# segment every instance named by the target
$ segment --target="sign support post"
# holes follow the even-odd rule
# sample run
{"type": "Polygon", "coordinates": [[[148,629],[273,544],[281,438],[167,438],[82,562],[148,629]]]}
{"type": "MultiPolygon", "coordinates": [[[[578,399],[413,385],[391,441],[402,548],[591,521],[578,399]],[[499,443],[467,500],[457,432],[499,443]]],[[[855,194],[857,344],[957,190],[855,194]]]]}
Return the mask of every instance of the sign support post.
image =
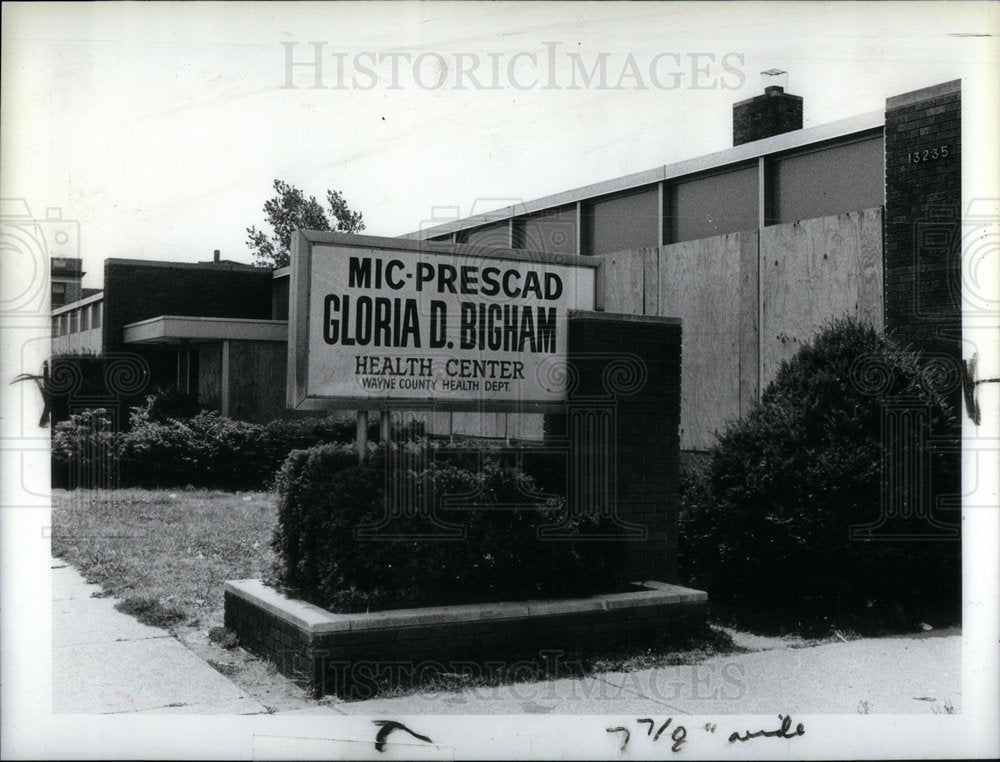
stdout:
{"type": "Polygon", "coordinates": [[[384,410],[381,412],[380,423],[380,428],[381,444],[384,446],[388,446],[391,441],[391,414],[389,410],[384,410]]]}
{"type": "Polygon", "coordinates": [[[368,424],[368,414],[367,410],[357,410],[356,438],[356,443],[359,461],[362,464],[366,462],[367,456],[368,424]]]}

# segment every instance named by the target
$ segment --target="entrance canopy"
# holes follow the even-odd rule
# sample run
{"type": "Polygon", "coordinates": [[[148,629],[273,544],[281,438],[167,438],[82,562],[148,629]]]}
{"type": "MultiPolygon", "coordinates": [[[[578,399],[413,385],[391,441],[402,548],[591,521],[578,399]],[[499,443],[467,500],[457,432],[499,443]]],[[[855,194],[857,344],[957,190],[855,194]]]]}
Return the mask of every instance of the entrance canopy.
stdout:
{"type": "Polygon", "coordinates": [[[188,316],[158,316],[124,326],[124,343],[131,344],[162,345],[207,342],[226,340],[287,341],[288,335],[288,321],[276,320],[219,318],[188,316]]]}

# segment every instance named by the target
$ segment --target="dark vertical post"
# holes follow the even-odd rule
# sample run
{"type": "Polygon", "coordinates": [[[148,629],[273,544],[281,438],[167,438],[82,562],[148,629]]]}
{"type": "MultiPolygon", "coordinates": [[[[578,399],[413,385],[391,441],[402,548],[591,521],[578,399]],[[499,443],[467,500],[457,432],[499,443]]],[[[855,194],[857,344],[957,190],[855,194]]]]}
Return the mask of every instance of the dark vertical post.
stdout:
{"type": "Polygon", "coordinates": [[[356,440],[359,462],[363,463],[366,461],[368,437],[368,412],[365,410],[357,410],[356,436],[356,440]]]}

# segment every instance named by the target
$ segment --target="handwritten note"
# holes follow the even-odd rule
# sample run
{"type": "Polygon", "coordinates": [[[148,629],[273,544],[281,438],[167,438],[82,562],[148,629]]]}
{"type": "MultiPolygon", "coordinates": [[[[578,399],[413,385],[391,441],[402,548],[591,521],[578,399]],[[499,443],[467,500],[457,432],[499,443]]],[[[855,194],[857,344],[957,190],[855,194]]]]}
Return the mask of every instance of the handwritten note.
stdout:
{"type": "MultiPolygon", "coordinates": [[[[634,723],[646,730],[644,738],[650,739],[655,745],[664,733],[669,730],[670,752],[680,752],[689,741],[688,732],[684,725],[676,724],[672,726],[673,718],[667,718],[661,723],[651,718],[637,718],[634,723]]],[[[804,735],[805,729],[803,723],[798,723],[793,731],[791,715],[779,715],[780,726],[772,731],[764,729],[739,731],[735,729],[728,737],[728,744],[748,742],[758,738],[770,738],[791,739],[804,735]]],[[[606,728],[607,733],[617,735],[620,739],[620,752],[625,753],[632,738],[632,730],[624,726],[614,726],[606,728]]],[[[708,722],[700,729],[711,736],[716,733],[717,727],[716,723],[708,722]]]]}

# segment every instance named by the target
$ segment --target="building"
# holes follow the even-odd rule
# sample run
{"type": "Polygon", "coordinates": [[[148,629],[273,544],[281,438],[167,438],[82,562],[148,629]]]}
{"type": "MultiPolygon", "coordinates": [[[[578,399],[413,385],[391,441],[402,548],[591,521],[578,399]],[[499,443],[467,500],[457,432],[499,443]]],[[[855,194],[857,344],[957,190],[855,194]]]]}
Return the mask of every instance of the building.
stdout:
{"type": "Polygon", "coordinates": [[[274,298],[275,283],[281,282],[270,269],[220,260],[217,253],[213,261],[201,263],[163,262],[109,258],[104,263],[104,289],[99,293],[54,310],[53,355],[82,354],[132,356],[148,376],[148,392],[157,387],[173,387],[196,396],[202,404],[232,418],[259,421],[280,417],[284,411],[284,373],[287,338],[287,296],[283,316],[278,320],[273,307],[281,301],[274,298]]]}
{"type": "MultiPolygon", "coordinates": [[[[784,360],[827,321],[845,314],[863,317],[944,362],[957,365],[961,356],[961,93],[959,80],[888,98],[884,110],[802,130],[803,99],[785,92],[781,72],[769,71],[764,94],[733,106],[733,148],[471,217],[442,222],[409,234],[407,238],[604,257],[599,283],[605,311],[681,317],[683,330],[681,447],[686,450],[706,450],[723,424],[744,414],[784,360]]],[[[260,420],[283,412],[288,273],[219,262],[196,265],[107,260],[104,292],[54,310],[56,351],[133,350],[148,358],[156,376],[198,393],[202,402],[231,416],[260,420]]],[[[502,414],[454,414],[464,431],[493,436],[532,430],[502,414]]]]}
{"type": "Polygon", "coordinates": [[[82,258],[58,257],[52,256],[50,260],[50,281],[51,309],[55,310],[69,303],[73,303],[83,298],[82,278],[86,274],[82,270],[82,258]]]}

